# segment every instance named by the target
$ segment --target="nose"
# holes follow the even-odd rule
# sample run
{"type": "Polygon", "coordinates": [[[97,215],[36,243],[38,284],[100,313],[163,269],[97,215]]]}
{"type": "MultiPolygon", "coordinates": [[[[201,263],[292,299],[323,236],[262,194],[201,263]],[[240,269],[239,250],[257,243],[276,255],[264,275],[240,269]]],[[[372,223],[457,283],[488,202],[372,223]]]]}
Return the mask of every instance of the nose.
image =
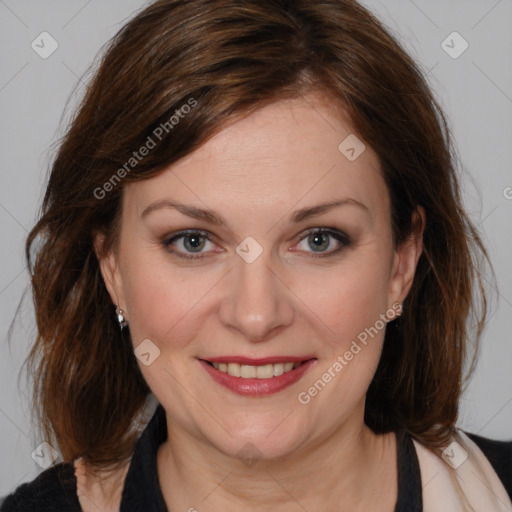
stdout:
{"type": "Polygon", "coordinates": [[[224,284],[225,292],[219,311],[220,321],[227,327],[239,331],[248,341],[255,342],[266,341],[292,323],[294,315],[294,310],[291,298],[293,294],[276,270],[271,267],[271,262],[264,251],[254,262],[249,263],[240,257],[236,256],[233,270],[224,284]]]}

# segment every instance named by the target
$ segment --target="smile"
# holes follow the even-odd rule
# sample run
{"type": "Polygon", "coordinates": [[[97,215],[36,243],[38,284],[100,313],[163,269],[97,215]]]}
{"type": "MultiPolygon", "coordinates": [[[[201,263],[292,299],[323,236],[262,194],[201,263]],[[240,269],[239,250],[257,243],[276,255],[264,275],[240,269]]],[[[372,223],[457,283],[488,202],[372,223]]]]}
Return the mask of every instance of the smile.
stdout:
{"type": "Polygon", "coordinates": [[[198,359],[201,365],[213,379],[217,383],[239,394],[244,395],[260,396],[275,393],[282,390],[298,381],[310,367],[316,363],[317,358],[302,359],[298,358],[294,361],[287,360],[272,362],[260,360],[260,364],[245,364],[250,361],[240,357],[238,362],[217,358],[213,360],[198,359]]]}
{"type": "Polygon", "coordinates": [[[248,378],[267,379],[279,376],[283,374],[291,371],[302,363],[287,362],[287,363],[268,364],[259,366],[243,365],[236,363],[211,363],[216,369],[224,373],[227,373],[233,377],[248,378]]]}

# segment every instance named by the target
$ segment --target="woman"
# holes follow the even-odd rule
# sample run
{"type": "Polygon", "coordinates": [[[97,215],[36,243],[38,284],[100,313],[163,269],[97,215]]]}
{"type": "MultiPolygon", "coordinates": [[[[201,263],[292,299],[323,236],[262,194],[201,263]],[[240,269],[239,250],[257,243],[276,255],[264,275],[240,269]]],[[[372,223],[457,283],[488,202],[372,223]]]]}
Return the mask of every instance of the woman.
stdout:
{"type": "Polygon", "coordinates": [[[443,116],[417,66],[367,10],[353,1],[160,0],[143,9],[112,41],[58,152],[49,181],[41,218],[26,240],[39,334],[30,356],[35,378],[35,396],[44,433],[64,459],[7,497],[1,510],[185,510],[191,511],[315,510],[511,510],[511,445],[460,432],[456,424],[468,343],[478,339],[485,318],[485,299],[475,264],[486,251],[461,205],[450,136],[443,116]],[[483,311],[473,303],[475,289],[483,295],[483,311]],[[466,327],[476,317],[476,333],[466,327]]]}

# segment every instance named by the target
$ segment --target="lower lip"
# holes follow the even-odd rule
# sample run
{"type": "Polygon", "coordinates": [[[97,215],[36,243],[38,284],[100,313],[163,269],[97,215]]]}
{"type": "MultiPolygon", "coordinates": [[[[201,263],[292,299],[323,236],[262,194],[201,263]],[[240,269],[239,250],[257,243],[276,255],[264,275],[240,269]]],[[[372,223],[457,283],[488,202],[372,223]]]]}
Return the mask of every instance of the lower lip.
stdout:
{"type": "Polygon", "coordinates": [[[297,382],[311,366],[316,363],[316,359],[310,359],[293,370],[268,379],[246,378],[232,376],[216,369],[204,360],[198,360],[203,367],[215,381],[227,388],[241,395],[260,396],[276,393],[297,382]]]}

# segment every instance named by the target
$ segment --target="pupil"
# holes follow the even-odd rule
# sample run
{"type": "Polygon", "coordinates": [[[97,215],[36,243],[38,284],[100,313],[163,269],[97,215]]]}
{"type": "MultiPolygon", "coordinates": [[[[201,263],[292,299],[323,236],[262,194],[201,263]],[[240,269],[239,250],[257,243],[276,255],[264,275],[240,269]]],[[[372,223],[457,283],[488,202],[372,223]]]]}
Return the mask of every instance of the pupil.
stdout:
{"type": "Polygon", "coordinates": [[[327,237],[326,234],[322,233],[318,233],[310,235],[310,242],[314,243],[315,244],[320,241],[320,245],[312,245],[315,250],[320,249],[324,249],[328,246],[329,242],[327,237]]]}
{"type": "Polygon", "coordinates": [[[201,249],[204,245],[204,240],[201,244],[201,239],[202,237],[194,235],[189,235],[189,236],[185,238],[185,243],[186,247],[187,245],[193,249],[201,249]]]}

